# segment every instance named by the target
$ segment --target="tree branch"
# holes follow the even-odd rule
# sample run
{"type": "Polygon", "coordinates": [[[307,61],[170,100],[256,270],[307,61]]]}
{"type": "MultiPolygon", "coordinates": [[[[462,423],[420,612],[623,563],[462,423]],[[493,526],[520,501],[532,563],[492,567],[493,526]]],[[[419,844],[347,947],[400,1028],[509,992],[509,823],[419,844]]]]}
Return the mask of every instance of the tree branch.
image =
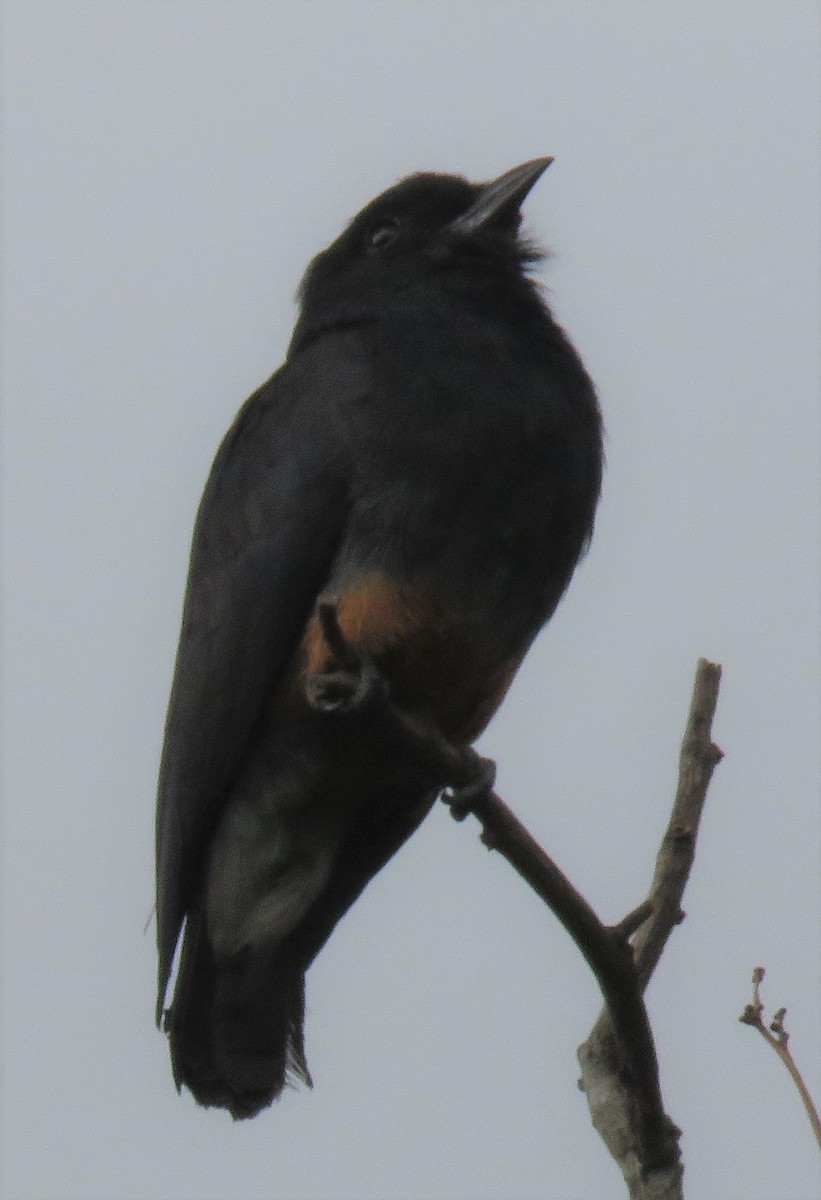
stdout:
{"type": "Polygon", "coordinates": [[[717,703],[722,668],[702,658],[698,662],[689,712],[681,748],[677,790],[667,830],[660,847],[648,898],[653,908],[652,918],[640,929],[634,941],[634,952],[642,989],[646,988],[672,930],[684,918],[681,903],[695,855],[696,838],[712,772],[722,757],[722,751],[711,741],[711,727],[717,703]]]}
{"type": "MultiPolygon", "coordinates": [[[[711,775],[723,754],[711,739],[711,728],[718,697],[721,667],[700,658],[680,754],[678,785],[670,819],[658,853],[648,899],[652,914],[633,939],[637,978],[644,991],[673,928],[683,919],[681,901],[694,857],[696,837],[711,775]]],[[[679,1200],[682,1194],[682,1169],[679,1163],[649,1170],[642,1148],[639,1114],[633,1089],[625,1082],[610,1012],[604,1009],[578,1054],[582,1072],[581,1086],[585,1092],[593,1123],[620,1167],[633,1200],[679,1200]]],[[[680,1134],[671,1126],[672,1137],[680,1134]]]]}
{"type": "MultiPolygon", "coordinates": [[[[610,1012],[618,1045],[621,1073],[630,1080],[630,1088],[636,1107],[636,1126],[644,1163],[655,1168],[672,1165],[679,1158],[672,1125],[662,1108],[655,1048],[625,928],[629,929],[648,914],[646,903],[615,927],[605,926],[585,900],[494,791],[470,796],[470,809],[483,825],[482,842],[500,853],[553,911],[582,953],[597,980],[610,1012]]],[[[466,802],[457,791],[458,816],[466,802]]]]}
{"type": "Polygon", "coordinates": [[[663,1111],[654,1045],[642,994],[674,925],[681,919],[680,902],[694,855],[695,837],[710,775],[721,754],[708,737],[717,698],[720,668],[700,660],[681,756],[679,785],[668,830],[659,853],[649,898],[613,927],[607,927],[492,788],[496,767],[469,747],[453,747],[435,728],[397,707],[389,698],[387,683],[371,663],[359,660],[339,628],[335,601],[329,597],[318,605],[318,618],[333,661],[326,669],[307,681],[308,702],[326,712],[364,712],[378,717],[380,733],[402,748],[430,787],[447,788],[443,798],[457,820],[472,812],[482,824],[482,842],[502,854],[556,915],[580,949],[597,980],[607,1004],[590,1037],[579,1050],[583,1084],[594,1123],[621,1168],[634,1200],[677,1200],[681,1195],[680,1132],[663,1111]]]}

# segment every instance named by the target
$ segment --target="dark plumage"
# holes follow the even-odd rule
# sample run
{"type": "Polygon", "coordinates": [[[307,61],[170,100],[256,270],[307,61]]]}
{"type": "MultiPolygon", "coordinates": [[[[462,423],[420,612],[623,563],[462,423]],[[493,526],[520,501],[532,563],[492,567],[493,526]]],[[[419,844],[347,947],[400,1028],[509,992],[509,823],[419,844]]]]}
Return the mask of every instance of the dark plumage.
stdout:
{"type": "Polygon", "coordinates": [[[520,204],[549,161],[540,158],[482,186],[445,175],[413,175],[371,202],[309,267],[300,291],[301,309],[285,365],[245,403],[217,455],[197,517],[160,777],[157,823],[158,1020],[182,923],[186,922],[173,1001],[166,1018],[175,1078],[203,1104],[224,1106],[236,1117],[251,1116],[275,1098],[291,1075],[310,1082],[303,1050],[304,972],[336,924],[363,888],[423,819],[435,798],[427,781],[364,725],[332,719],[307,704],[304,681],[330,659],[315,613],[318,597],[336,596],[340,626],[351,645],[381,668],[396,703],[432,723],[455,744],[470,744],[494,713],[533,638],[557,604],[591,535],[601,476],[601,429],[593,387],[577,355],[526,271],[534,249],[519,237],[520,204]]]}

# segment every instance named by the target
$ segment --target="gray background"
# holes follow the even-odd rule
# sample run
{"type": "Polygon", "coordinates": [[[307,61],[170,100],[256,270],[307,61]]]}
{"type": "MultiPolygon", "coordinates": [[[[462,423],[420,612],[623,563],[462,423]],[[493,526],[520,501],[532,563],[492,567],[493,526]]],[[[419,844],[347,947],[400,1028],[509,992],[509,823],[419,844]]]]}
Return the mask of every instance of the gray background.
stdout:
{"type": "Polygon", "coordinates": [[[737,1023],[755,963],[766,965],[765,1000],[788,1005],[792,1044],[819,1099],[819,532],[817,24],[814,4],[781,3],[94,3],[26,1],[5,6],[5,653],[3,1179],[8,1200],[487,1200],[621,1196],[620,1180],[588,1123],[574,1056],[599,1007],[594,983],[556,922],[475,835],[438,810],[347,917],[309,975],[308,1044],[316,1091],[292,1093],[256,1121],[237,1125],[174,1094],[163,1040],[153,1029],[154,932],[141,933],[152,903],[153,791],[193,514],[215,446],[242,399],[279,364],[295,314],[291,299],[306,262],[370,196],[411,170],[433,167],[484,179],[536,154],[557,158],[526,204],[529,227],[556,251],[544,274],[550,298],[597,380],[607,420],[609,468],[593,550],[482,744],[500,762],[499,788],[604,916],[615,920],[643,897],[668,810],[695,661],[701,653],[725,664],[715,736],[727,754],[714,779],[682,925],[649,992],[669,1112],[682,1127],[691,1199],[808,1200],[821,1194],[817,1153],[794,1088],[758,1035],[737,1023]]]}

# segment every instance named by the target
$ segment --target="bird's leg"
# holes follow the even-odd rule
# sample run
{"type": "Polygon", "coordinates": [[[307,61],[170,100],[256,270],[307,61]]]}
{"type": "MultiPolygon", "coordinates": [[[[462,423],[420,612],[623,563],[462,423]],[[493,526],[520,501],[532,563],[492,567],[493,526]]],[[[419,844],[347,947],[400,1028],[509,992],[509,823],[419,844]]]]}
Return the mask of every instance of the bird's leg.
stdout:
{"type": "Polygon", "coordinates": [[[446,739],[435,727],[391,703],[388,682],[373,660],[354,649],[340,627],[335,598],[320,598],[317,607],[317,618],[330,654],[329,662],[324,668],[308,676],[305,682],[306,695],[312,708],[329,713],[359,713],[368,709],[382,712],[392,742],[407,751],[433,785],[444,789],[441,796],[456,820],[462,820],[471,812],[479,812],[492,795],[497,767],[492,760],[481,757],[471,746],[456,746],[446,739]]]}
{"type": "Polygon", "coordinates": [[[347,712],[360,711],[377,698],[384,699],[387,693],[386,681],[372,660],[359,654],[347,640],[339,624],[336,601],[332,597],[319,600],[317,607],[317,618],[330,653],[329,663],[321,670],[308,676],[305,683],[306,694],[311,707],[328,712],[347,712]]]}

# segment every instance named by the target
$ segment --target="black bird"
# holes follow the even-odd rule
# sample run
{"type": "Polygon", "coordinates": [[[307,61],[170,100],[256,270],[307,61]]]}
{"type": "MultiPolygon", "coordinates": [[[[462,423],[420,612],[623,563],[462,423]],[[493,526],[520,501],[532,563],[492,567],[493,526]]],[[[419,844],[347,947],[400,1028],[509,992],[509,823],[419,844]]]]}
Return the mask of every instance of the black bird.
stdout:
{"type": "Polygon", "coordinates": [[[183,922],[184,932],[173,999],[165,1016],[175,1080],[204,1105],[222,1106],[238,1118],[255,1115],[297,1077],[310,1084],[303,1046],[304,973],[345,911],[427,814],[437,794],[430,781],[364,725],[331,719],[307,701],[308,681],[334,660],[316,611],[320,598],[334,597],[340,630],[354,651],[378,667],[397,706],[432,726],[455,745],[470,745],[492,717],[536,633],[554,611],[591,536],[602,474],[601,423],[593,386],[576,352],[548,309],[528,270],[541,256],[520,234],[520,204],[551,160],[540,157],[481,185],[453,175],[414,174],[374,199],[309,267],[300,289],[301,310],[284,365],[244,404],[217,454],[197,516],[160,776],[157,818],[158,1023],[183,922]]]}

